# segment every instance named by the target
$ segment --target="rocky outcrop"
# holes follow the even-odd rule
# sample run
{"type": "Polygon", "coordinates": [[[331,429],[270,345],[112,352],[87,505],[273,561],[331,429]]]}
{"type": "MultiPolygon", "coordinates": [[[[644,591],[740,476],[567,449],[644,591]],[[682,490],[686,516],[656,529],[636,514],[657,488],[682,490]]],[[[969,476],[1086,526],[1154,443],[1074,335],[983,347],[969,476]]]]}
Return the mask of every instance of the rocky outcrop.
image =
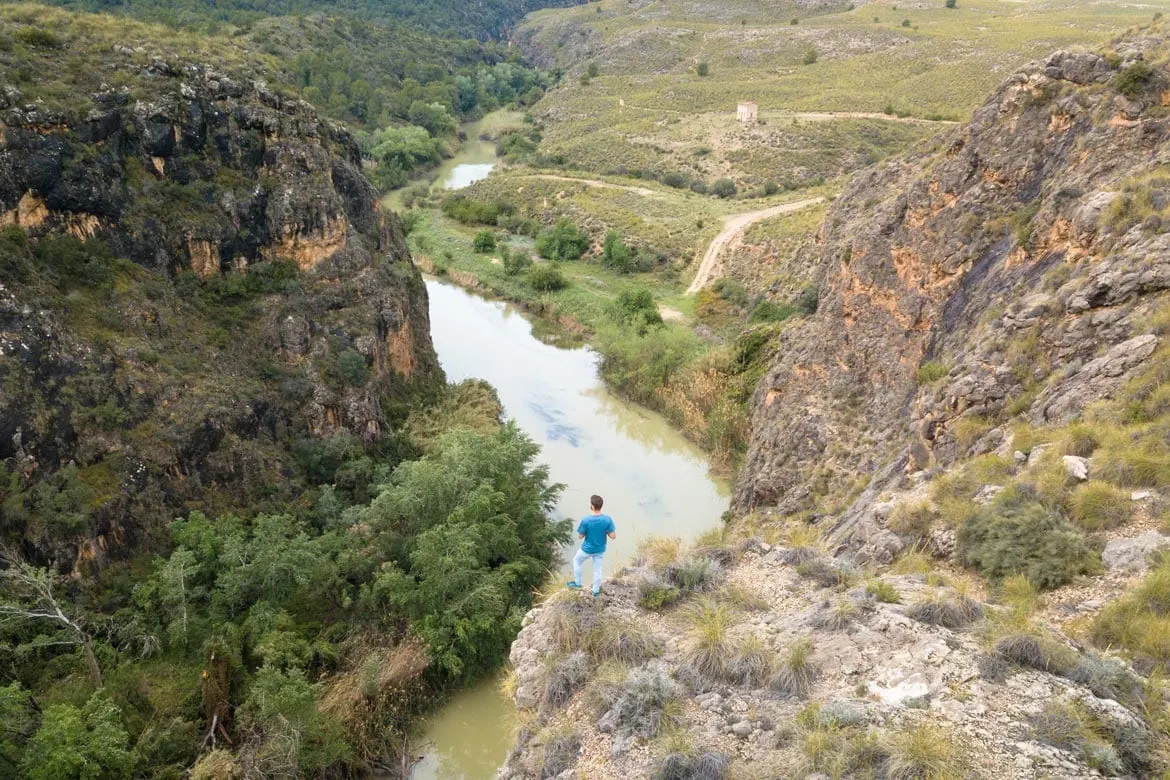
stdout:
{"type": "Polygon", "coordinates": [[[639,582],[655,575],[636,567],[608,586],[599,604],[574,592],[562,592],[529,614],[510,656],[516,672],[515,700],[520,711],[520,737],[499,777],[509,780],[534,778],[755,777],[885,776],[914,765],[900,750],[907,733],[931,734],[929,751],[948,749],[947,776],[1002,778],[1129,776],[1142,776],[1152,759],[1150,730],[1132,696],[1139,679],[1125,663],[1082,652],[1056,632],[1002,629],[989,645],[985,631],[974,626],[985,608],[946,587],[931,587],[922,575],[886,576],[865,585],[848,585],[857,573],[846,566],[820,568],[810,550],[766,545],[749,541],[727,572],[731,590],[715,590],[695,604],[660,613],[638,607],[639,582]],[[1099,753],[1081,752],[1069,730],[1059,738],[1046,726],[1077,715],[1097,718],[1103,735],[1099,753]],[[674,746],[690,757],[702,756],[722,770],[700,775],[669,774],[674,746]],[[584,640],[591,650],[569,653],[574,633],[588,637],[599,625],[623,631],[624,648],[584,640]],[[631,656],[639,643],[652,647],[649,656],[620,667],[604,654],[631,656]],[[657,680],[658,705],[648,704],[646,680],[657,680]],[[800,679],[794,684],[794,649],[801,646],[800,679]],[[830,583],[809,575],[818,569],[835,571],[830,583]],[[656,705],[669,727],[647,715],[656,705]],[[723,678],[701,672],[723,666],[723,678]],[[711,644],[712,662],[697,650],[711,644]],[[719,609],[718,630],[709,622],[719,609]]]}
{"type": "Polygon", "coordinates": [[[363,176],[358,148],[347,132],[319,118],[307,103],[272,90],[262,81],[198,63],[156,59],[141,69],[139,49],[117,47],[112,65],[129,85],[76,96],[81,114],[54,110],[8,86],[0,96],[0,225],[5,225],[0,282],[0,460],[12,478],[2,491],[1,536],[22,542],[31,557],[66,570],[119,557],[175,515],[195,509],[223,511],[296,494],[300,467],[324,441],[352,448],[386,442],[395,408],[407,401],[412,388],[429,386],[442,378],[430,340],[425,288],[410,258],[398,218],[381,210],[376,193],[363,176]],[[65,525],[44,494],[79,496],[65,525]]]}
{"type": "Polygon", "coordinates": [[[1005,439],[1000,424],[1017,414],[1035,423],[1069,421],[1092,400],[1107,398],[1159,348],[1162,337],[1142,324],[1154,296],[1170,287],[1169,238],[1160,219],[1169,193],[1154,170],[1170,156],[1170,123],[1161,105],[1168,74],[1144,63],[1156,61],[1163,40],[1151,34],[1123,39],[1110,57],[1086,52],[1059,52],[1009,78],[965,126],[938,137],[931,150],[893,161],[857,175],[828,212],[810,261],[822,292],[818,314],[779,336],[774,359],[753,400],[750,447],[733,500],[738,511],[773,509],[786,513],[814,508],[828,496],[844,497],[902,457],[902,466],[888,473],[889,480],[993,449],[1005,439]],[[955,433],[969,421],[991,430],[972,445],[955,433]]]}

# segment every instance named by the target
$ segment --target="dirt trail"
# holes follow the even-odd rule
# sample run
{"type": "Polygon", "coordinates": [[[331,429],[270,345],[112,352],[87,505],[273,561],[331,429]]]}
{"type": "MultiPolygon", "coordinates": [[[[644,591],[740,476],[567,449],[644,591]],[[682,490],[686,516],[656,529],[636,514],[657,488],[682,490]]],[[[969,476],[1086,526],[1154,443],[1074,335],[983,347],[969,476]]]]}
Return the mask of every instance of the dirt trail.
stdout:
{"type": "Polygon", "coordinates": [[[524,174],[522,178],[535,178],[579,184],[591,187],[599,187],[619,189],[645,197],[656,197],[660,194],[648,188],[616,184],[599,180],[570,177],[547,174],[524,174]]]}
{"type": "MultiPolygon", "coordinates": [[[[828,121],[838,119],[867,119],[901,123],[935,125],[956,125],[961,123],[955,120],[931,119],[908,116],[901,116],[879,112],[831,111],[784,111],[772,112],[761,112],[762,119],[791,119],[809,121],[828,121]]],[[[629,108],[642,111],[682,115],[688,113],[678,110],[632,104],[622,100],[620,104],[622,108],[629,108]]],[[[724,114],[728,112],[706,112],[709,113],[724,114]]]]}
{"type": "Polygon", "coordinates": [[[710,278],[722,250],[734,240],[750,225],[758,221],[779,215],[793,212],[823,202],[826,198],[819,197],[780,205],[756,211],[732,215],[724,218],[724,229],[711,241],[704,254],[695,277],[686,291],[688,295],[696,293],[706,285],[710,278]]]}

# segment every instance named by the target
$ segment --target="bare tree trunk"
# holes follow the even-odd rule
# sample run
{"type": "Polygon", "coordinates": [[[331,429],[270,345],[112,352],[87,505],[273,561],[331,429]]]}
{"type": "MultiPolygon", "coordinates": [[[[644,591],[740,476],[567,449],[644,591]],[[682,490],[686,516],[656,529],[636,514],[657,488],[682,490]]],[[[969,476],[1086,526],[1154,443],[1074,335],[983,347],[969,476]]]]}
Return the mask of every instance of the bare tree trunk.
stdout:
{"type": "Polygon", "coordinates": [[[96,686],[100,688],[104,686],[101,670],[94,652],[91,639],[87,634],[82,634],[85,659],[89,669],[90,674],[96,686]]]}

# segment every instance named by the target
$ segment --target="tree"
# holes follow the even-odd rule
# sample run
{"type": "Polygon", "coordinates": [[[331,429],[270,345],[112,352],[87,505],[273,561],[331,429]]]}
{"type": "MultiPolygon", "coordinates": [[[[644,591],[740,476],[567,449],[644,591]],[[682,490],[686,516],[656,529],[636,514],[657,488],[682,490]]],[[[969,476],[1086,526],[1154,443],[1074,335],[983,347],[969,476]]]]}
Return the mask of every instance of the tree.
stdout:
{"type": "Polygon", "coordinates": [[[0,595],[0,626],[27,624],[47,627],[51,633],[37,636],[21,648],[28,649],[64,645],[76,645],[82,648],[88,670],[95,685],[102,686],[102,675],[93,647],[91,634],[84,626],[81,617],[73,613],[73,609],[54,594],[54,577],[49,570],[34,566],[26,561],[14,550],[7,548],[0,549],[0,595]]]}
{"type": "Polygon", "coordinates": [[[496,239],[494,233],[488,230],[484,230],[477,233],[474,238],[473,243],[473,248],[476,253],[486,253],[492,251],[496,248],[496,239]]]}
{"type": "Polygon", "coordinates": [[[567,218],[561,217],[553,227],[545,230],[538,236],[535,245],[537,253],[542,257],[552,260],[567,261],[579,259],[589,247],[589,236],[582,232],[567,218]]]}
{"type": "Polygon", "coordinates": [[[438,143],[424,127],[409,125],[404,127],[394,128],[386,128],[377,135],[369,156],[379,164],[377,175],[379,185],[387,188],[396,188],[404,185],[410,173],[420,167],[437,163],[441,158],[438,143]]]}
{"type": "Polygon", "coordinates": [[[736,194],[737,190],[735,183],[730,178],[720,178],[712,186],[712,192],[717,196],[721,198],[728,198],[732,197],[736,194]]]}
{"type": "Polygon", "coordinates": [[[607,232],[603,247],[602,259],[603,265],[621,273],[628,273],[630,269],[632,254],[619,233],[611,230],[607,232]]]}
{"type": "Polygon", "coordinates": [[[566,287],[568,282],[559,268],[554,262],[533,267],[528,271],[528,283],[536,290],[540,292],[555,292],[566,287]]]}
{"type": "Polygon", "coordinates": [[[25,751],[23,768],[29,780],[74,780],[81,777],[87,780],[112,780],[132,776],[134,760],[120,710],[104,692],[100,691],[93,695],[81,709],[67,704],[52,705],[45,710],[41,727],[32,737],[25,751]]]}
{"type": "Polygon", "coordinates": [[[503,258],[503,266],[505,275],[510,276],[515,276],[523,272],[532,266],[533,262],[531,256],[526,252],[522,251],[518,251],[503,258]]]}

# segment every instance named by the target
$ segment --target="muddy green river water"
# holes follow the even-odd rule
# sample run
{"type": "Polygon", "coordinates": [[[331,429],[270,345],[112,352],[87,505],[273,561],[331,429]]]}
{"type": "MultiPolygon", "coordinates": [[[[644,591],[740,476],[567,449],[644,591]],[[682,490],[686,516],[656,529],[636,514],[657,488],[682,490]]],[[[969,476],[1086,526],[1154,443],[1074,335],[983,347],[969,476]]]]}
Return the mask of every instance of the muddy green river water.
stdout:
{"type": "MultiPolygon", "coordinates": [[[[595,492],[605,497],[605,511],[613,517],[618,531],[606,554],[607,575],[629,561],[640,541],[650,536],[675,536],[690,540],[718,525],[729,498],[727,486],[709,474],[706,457],[658,415],[618,399],[606,390],[596,372],[597,354],[588,348],[563,349],[545,344],[531,334],[531,323],[516,309],[503,303],[485,300],[444,282],[429,281],[432,339],[449,381],[480,377],[496,387],[507,415],[540,445],[552,479],[565,485],[556,514],[577,519],[588,511],[588,497],[595,492]]],[[[490,780],[500,766],[510,745],[514,706],[499,690],[498,679],[490,678],[459,693],[433,715],[417,748],[412,780],[490,780]]]]}

